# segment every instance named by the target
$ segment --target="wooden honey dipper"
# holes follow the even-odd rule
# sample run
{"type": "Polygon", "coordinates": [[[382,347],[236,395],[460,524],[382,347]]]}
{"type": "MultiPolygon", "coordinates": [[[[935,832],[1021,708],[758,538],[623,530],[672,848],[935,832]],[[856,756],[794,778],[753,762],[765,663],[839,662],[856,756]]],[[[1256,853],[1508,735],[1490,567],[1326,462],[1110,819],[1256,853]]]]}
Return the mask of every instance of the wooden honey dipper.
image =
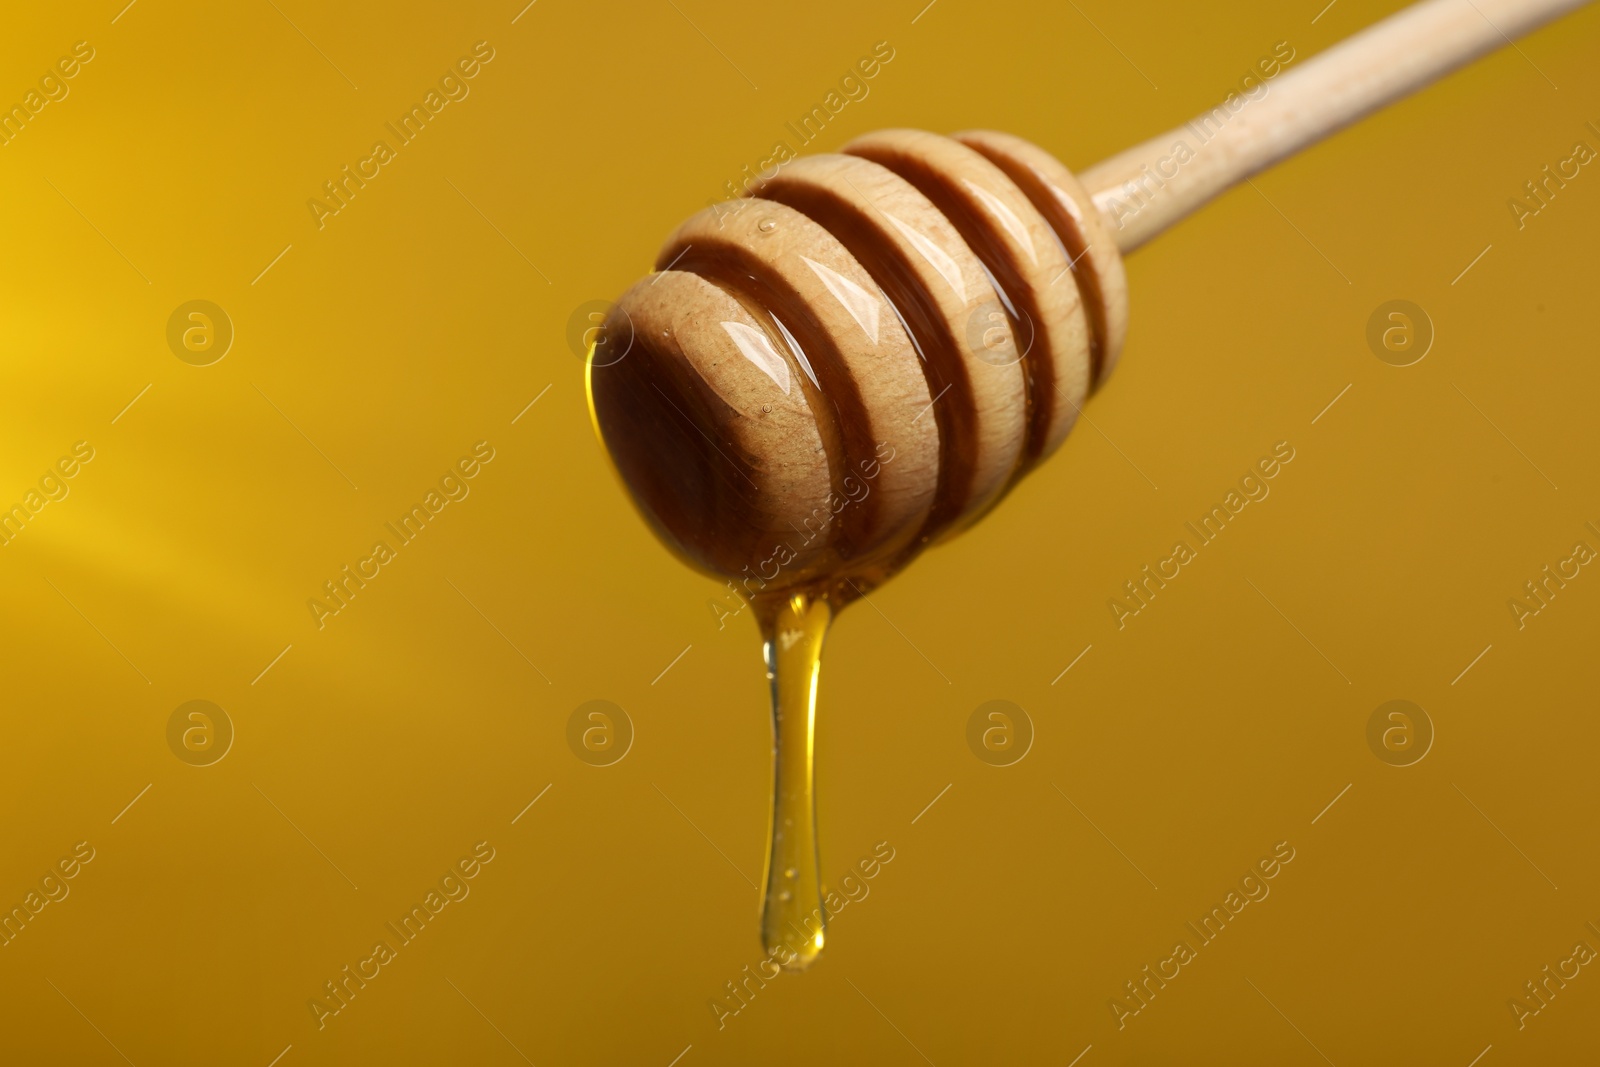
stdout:
{"type": "Polygon", "coordinates": [[[1122,257],[1226,188],[1587,0],[1423,0],[1275,78],[1260,97],[1231,97],[1225,106],[1094,166],[1078,178],[1042,149],[1010,135],[979,130],[948,136],[894,129],[859,137],[834,154],[801,157],[760,178],[736,208],[712,207],[685,222],[660,250],[656,272],[630,289],[610,312],[587,364],[594,422],[626,486],[661,540],[693,567],[724,579],[755,606],[775,692],[775,807],[763,909],[763,940],[777,965],[802,968],[821,950],[823,919],[811,787],[817,659],[830,616],[898,571],[925,547],[968,527],[1065,439],[1084,400],[1114,369],[1128,328],[1122,257]]]}

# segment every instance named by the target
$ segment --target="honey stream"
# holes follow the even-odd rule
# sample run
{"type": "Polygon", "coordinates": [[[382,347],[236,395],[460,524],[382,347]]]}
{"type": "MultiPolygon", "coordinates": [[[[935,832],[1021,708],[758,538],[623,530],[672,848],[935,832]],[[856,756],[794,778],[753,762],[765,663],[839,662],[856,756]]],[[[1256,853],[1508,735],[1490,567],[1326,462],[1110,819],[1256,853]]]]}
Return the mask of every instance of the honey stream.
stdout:
{"type": "Polygon", "coordinates": [[[834,613],[828,599],[799,593],[758,600],[755,605],[771,693],[773,730],[773,796],[761,915],[762,947],[788,970],[804,970],[823,950],[827,916],[822,901],[815,810],[814,777],[816,698],[823,642],[834,613]]]}

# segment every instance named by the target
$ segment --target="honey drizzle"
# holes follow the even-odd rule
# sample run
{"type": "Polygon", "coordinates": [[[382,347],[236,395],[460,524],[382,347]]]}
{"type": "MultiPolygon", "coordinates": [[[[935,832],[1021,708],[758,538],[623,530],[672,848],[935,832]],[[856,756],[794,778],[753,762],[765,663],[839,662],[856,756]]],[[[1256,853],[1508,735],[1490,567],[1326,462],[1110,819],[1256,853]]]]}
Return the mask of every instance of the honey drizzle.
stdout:
{"type": "Polygon", "coordinates": [[[761,930],[763,948],[788,970],[805,970],[823,950],[827,917],[822,898],[816,826],[814,783],[815,708],[822,644],[835,610],[826,597],[794,593],[758,598],[754,606],[763,641],[763,652],[771,689],[773,725],[773,803],[769,833],[769,852],[764,875],[761,930]]]}

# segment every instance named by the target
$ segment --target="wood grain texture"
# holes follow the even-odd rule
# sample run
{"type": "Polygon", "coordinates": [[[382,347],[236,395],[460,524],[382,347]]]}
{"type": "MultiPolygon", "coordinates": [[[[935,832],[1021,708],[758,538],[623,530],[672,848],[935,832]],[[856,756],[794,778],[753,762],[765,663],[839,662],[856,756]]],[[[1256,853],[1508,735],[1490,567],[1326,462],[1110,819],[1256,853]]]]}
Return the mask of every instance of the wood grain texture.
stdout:
{"type": "MultiPolygon", "coordinates": [[[[708,208],[685,223],[661,248],[657,265],[697,273],[732,293],[756,319],[770,318],[774,347],[789,347],[801,372],[796,378],[818,420],[829,463],[833,497],[828,507],[838,518],[829,544],[843,567],[902,545],[921,529],[933,502],[939,471],[939,434],[937,420],[923,416],[931,401],[927,379],[907,332],[876,282],[835,237],[810,218],[781,203],[754,199],[735,215],[708,208]]],[[[814,537],[813,522],[795,534],[803,541],[814,537]]]]}
{"type": "Polygon", "coordinates": [[[990,364],[1015,362],[1023,369],[1027,393],[1027,424],[1024,453],[1012,476],[1016,478],[1061,444],[1071,428],[1088,391],[1090,375],[1089,327],[1065,247],[1022,191],[1001,170],[976,151],[949,138],[917,130],[885,130],[851,141],[842,151],[879,163],[913,184],[945,215],[986,269],[1002,303],[968,320],[962,341],[970,354],[990,364]]]}
{"type": "Polygon", "coordinates": [[[1015,364],[990,364],[968,350],[965,340],[969,324],[1000,303],[981,262],[938,208],[911,184],[877,163],[844,155],[818,155],[797,160],[755,190],[760,197],[786,203],[823,224],[867,268],[894,305],[917,346],[933,398],[927,415],[937,420],[941,441],[939,485],[924,535],[932,538],[970,511],[981,510],[1004,492],[1025,442],[1026,390],[1022,370],[1015,364]]]}
{"type": "Polygon", "coordinates": [[[1128,325],[1128,301],[1126,275],[1116,240],[1086,189],[1066,167],[1045,151],[1019,137],[995,131],[964,131],[952,137],[979,152],[1007,174],[1048,222],[1065,247],[1091,324],[1092,389],[1103,385],[1113,371],[1125,342],[1128,325]]]}
{"type": "MultiPolygon", "coordinates": [[[[733,296],[695,274],[670,270],[639,281],[620,299],[605,326],[611,337],[632,333],[632,344],[616,363],[590,371],[594,408],[604,442],[646,519],[684,560],[709,573],[737,578],[752,572],[819,510],[831,528],[831,476],[816,418],[805,391],[795,382],[801,371],[771,342],[762,326],[733,296]]],[[[787,571],[799,579],[824,557],[826,533],[821,541],[798,549],[787,571]]]]}

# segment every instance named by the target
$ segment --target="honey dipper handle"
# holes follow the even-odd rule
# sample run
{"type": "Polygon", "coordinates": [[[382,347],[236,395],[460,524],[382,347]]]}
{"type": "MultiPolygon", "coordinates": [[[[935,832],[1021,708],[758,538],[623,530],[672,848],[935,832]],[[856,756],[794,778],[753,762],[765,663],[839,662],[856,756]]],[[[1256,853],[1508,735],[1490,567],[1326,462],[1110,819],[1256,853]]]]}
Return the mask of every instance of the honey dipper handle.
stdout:
{"type": "Polygon", "coordinates": [[[1230,97],[1236,111],[1224,104],[1177,128],[1131,148],[1084,171],[1079,177],[1112,229],[1121,252],[1137,248],[1226,189],[1367,114],[1405,96],[1462,65],[1588,2],[1584,0],[1422,0],[1260,85],[1265,95],[1230,97]]]}

